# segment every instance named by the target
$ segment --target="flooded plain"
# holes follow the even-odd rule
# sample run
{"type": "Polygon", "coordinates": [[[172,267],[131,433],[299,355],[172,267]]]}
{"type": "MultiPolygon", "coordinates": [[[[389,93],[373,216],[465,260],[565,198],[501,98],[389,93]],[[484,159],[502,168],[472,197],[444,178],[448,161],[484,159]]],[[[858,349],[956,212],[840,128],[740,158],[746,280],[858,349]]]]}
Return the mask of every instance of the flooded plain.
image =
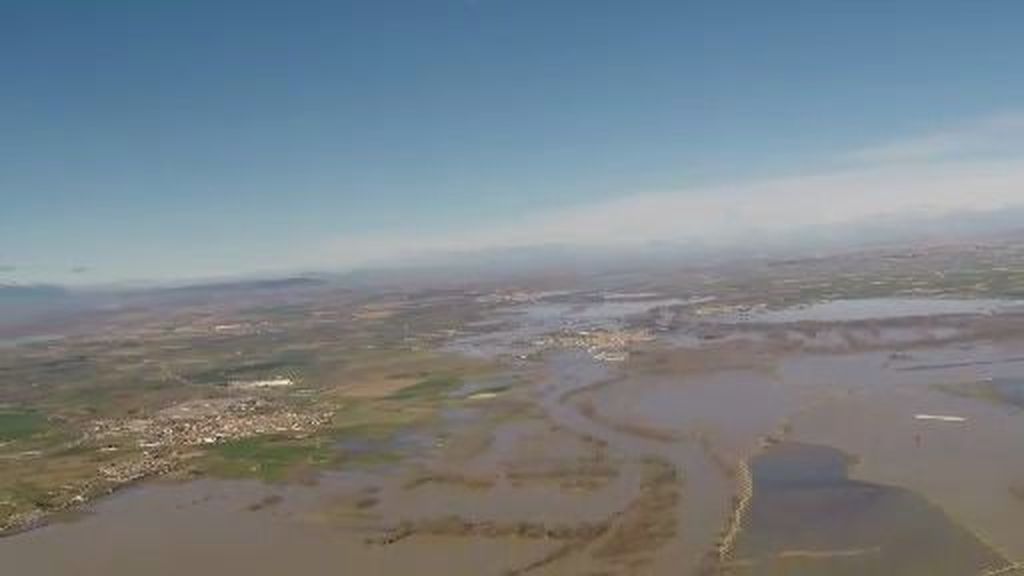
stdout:
{"type": "Polygon", "coordinates": [[[342,530],[323,517],[325,509],[330,510],[329,489],[268,487],[251,483],[200,481],[187,484],[145,486],[131,490],[98,504],[89,515],[73,523],[55,524],[3,540],[1,555],[5,573],[30,575],[75,574],[86,576],[142,574],[164,575],[193,574],[252,574],[256,575],[319,574],[478,573],[479,566],[493,566],[496,574],[514,567],[521,558],[542,554],[551,544],[537,540],[499,540],[483,538],[452,538],[428,536],[401,544],[398,550],[365,544],[366,533],[357,524],[342,530]],[[274,495],[283,499],[273,505],[274,495]]]}
{"type": "Polygon", "coordinates": [[[861,299],[833,300],[772,310],[756,310],[729,317],[727,321],[773,324],[778,323],[811,322],[844,322],[953,315],[989,315],[1002,311],[1020,311],[1024,303],[1016,301],[985,299],[915,298],[875,298],[861,299]]]}
{"type": "MultiPolygon", "coordinates": [[[[98,503],[79,521],[55,524],[0,540],[0,559],[17,574],[365,574],[787,574],[976,575],[1013,574],[1013,563],[1024,560],[1024,340],[1013,337],[1024,324],[1015,304],[993,301],[874,301],[815,306],[764,314],[749,323],[699,321],[630,348],[628,361],[608,362],[583,349],[538,349],[532,341],[554,330],[620,327],[655,308],[678,305],[678,300],[646,295],[608,298],[596,304],[543,303],[502,310],[491,334],[479,329],[450,341],[449,348],[505,361],[510,373],[490,383],[468,383],[453,394],[469,404],[451,410],[433,426],[397,440],[409,456],[384,468],[326,474],[311,486],[208,480],[140,485],[98,503]],[[945,415],[956,421],[919,419],[921,415],[945,415]],[[713,332],[714,339],[685,336],[713,332]]],[[[374,451],[376,445],[353,445],[346,450],[374,451]]]]}

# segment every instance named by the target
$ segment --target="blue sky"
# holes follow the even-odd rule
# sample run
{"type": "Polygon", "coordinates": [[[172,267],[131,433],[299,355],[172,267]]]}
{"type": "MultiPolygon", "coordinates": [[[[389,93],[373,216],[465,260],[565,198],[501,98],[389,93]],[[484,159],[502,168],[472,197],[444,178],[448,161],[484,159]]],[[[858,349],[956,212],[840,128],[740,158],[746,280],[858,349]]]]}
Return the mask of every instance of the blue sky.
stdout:
{"type": "Polygon", "coordinates": [[[710,237],[719,232],[845,222],[887,209],[994,209],[1024,198],[1024,155],[1023,3],[1012,1],[599,2],[595,1],[470,0],[333,2],[169,2],[6,0],[0,4],[0,282],[161,280],[313,268],[342,268],[428,250],[455,250],[553,242],[601,244],[710,237]],[[786,218],[795,206],[811,207],[799,218],[786,218]]]}

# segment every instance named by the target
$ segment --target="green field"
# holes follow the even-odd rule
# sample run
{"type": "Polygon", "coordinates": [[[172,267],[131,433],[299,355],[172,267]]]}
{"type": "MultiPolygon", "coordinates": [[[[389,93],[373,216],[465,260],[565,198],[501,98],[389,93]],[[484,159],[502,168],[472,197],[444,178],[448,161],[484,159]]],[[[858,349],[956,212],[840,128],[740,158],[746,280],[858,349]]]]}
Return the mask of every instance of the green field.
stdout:
{"type": "Polygon", "coordinates": [[[0,410],[0,442],[4,442],[25,439],[40,433],[46,429],[47,425],[46,417],[36,412],[30,411],[0,410]]]}

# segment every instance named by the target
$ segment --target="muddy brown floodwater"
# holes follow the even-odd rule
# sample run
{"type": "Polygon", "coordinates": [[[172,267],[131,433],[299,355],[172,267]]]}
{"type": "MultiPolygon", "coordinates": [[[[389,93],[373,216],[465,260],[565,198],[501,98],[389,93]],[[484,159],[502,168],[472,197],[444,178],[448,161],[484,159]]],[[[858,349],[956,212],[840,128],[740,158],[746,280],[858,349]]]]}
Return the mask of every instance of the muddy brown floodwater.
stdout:
{"type": "Polygon", "coordinates": [[[822,575],[897,574],[907,576],[955,576],[981,573],[1006,565],[1002,558],[968,531],[950,521],[943,511],[907,489],[848,479],[849,456],[833,448],[788,442],[773,446],[754,458],[751,465],[755,498],[748,512],[729,572],[733,574],[822,575]]]}
{"type": "Polygon", "coordinates": [[[276,576],[283,574],[335,575],[340,574],[475,574],[480,566],[493,566],[496,572],[511,569],[523,558],[542,554],[551,544],[539,540],[425,537],[405,543],[397,550],[365,545],[365,533],[357,527],[342,530],[317,517],[317,512],[330,504],[326,495],[331,489],[269,487],[247,482],[198,481],[186,484],[145,486],[129,490],[97,505],[89,516],[71,524],[55,524],[4,540],[0,546],[4,574],[101,576],[147,574],[160,576],[238,574],[276,576]],[[281,503],[253,511],[254,505],[273,493],[285,496],[281,503]]]}

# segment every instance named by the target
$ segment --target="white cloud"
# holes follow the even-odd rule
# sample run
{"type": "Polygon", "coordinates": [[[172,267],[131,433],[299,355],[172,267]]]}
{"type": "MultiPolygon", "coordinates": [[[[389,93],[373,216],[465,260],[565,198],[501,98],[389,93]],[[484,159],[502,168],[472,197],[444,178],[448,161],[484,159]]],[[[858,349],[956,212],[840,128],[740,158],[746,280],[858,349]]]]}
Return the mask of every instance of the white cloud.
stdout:
{"type": "Polygon", "coordinates": [[[1024,113],[1013,112],[989,116],[961,125],[921,135],[895,140],[855,151],[847,157],[851,160],[870,164],[877,163],[892,163],[918,161],[931,161],[972,156],[997,155],[1008,151],[1019,152],[1024,149],[1024,113]]]}
{"type": "Polygon", "coordinates": [[[887,143],[850,154],[858,162],[842,170],[725,185],[630,195],[568,209],[537,213],[517,221],[507,221],[468,230],[409,235],[397,234],[343,238],[331,244],[327,252],[319,255],[333,265],[351,266],[430,253],[558,244],[622,247],[660,241],[731,241],[752,233],[782,233],[813,226],[853,224],[879,218],[937,216],[964,211],[989,211],[1024,205],[1024,115],[1002,115],[946,131],[887,143]]]}

